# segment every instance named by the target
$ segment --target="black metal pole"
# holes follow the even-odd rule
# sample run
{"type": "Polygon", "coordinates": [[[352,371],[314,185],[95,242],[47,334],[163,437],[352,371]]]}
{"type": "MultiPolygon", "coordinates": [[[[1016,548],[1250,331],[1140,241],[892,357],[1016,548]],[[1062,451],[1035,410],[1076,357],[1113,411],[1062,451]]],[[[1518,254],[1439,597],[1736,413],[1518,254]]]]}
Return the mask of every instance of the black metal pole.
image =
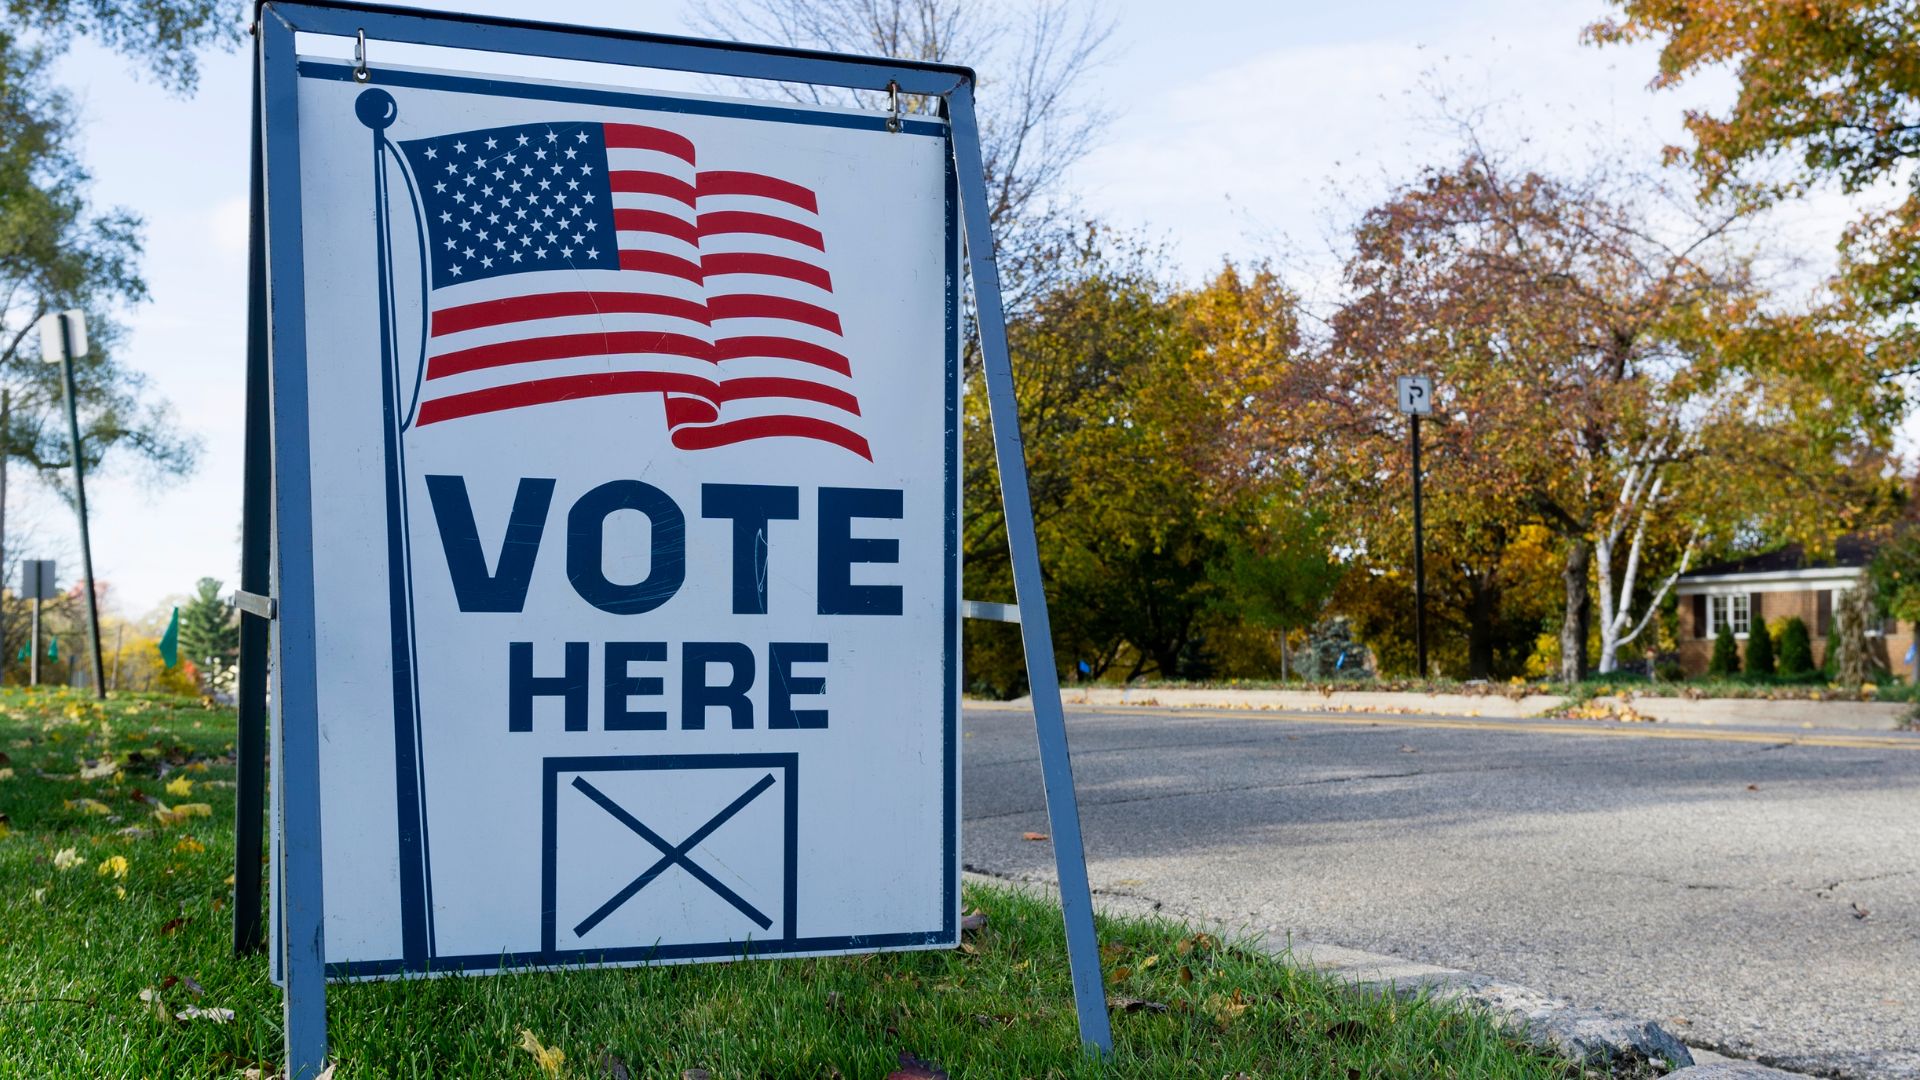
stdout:
{"type": "Polygon", "coordinates": [[[75,493],[88,617],[95,695],[100,701],[106,698],[103,657],[99,627],[98,601],[91,555],[87,505],[84,487],[84,461],[77,419],[76,390],[73,372],[73,355],[72,326],[68,318],[60,317],[63,387],[73,461],[75,493]]]}
{"type": "MultiPolygon", "coordinates": [[[[269,590],[270,456],[267,369],[260,90],[256,71],[253,104],[244,456],[240,590],[265,596],[269,590]]],[[[236,956],[262,951],[262,863],[265,769],[268,625],[264,618],[241,614],[237,689],[234,945],[236,956]]]]}
{"type": "Polygon", "coordinates": [[[1414,561],[1416,604],[1415,637],[1419,678],[1425,680],[1428,674],[1427,651],[1425,635],[1425,605],[1422,500],[1422,476],[1420,446],[1420,415],[1415,413],[1410,415],[1413,503],[1414,561]]]}

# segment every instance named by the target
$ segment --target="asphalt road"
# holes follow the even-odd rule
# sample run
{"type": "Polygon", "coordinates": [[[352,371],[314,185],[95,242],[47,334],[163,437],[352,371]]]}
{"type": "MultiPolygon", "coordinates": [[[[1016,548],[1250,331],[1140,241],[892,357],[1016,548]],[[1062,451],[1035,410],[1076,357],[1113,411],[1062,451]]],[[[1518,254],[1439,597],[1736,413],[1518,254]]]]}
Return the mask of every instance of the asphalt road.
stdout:
{"type": "MultiPolygon", "coordinates": [[[[1157,900],[1171,912],[1484,973],[1596,1006],[1659,1019],[1686,1042],[1805,1071],[1845,1077],[1920,1077],[1920,735],[1753,732],[1640,725],[1080,708],[1067,719],[1094,889],[1157,900]]],[[[1048,829],[1031,716],[1022,708],[967,708],[964,720],[964,861],[982,872],[1050,880],[1051,845],[1021,839],[1048,829]]]]}

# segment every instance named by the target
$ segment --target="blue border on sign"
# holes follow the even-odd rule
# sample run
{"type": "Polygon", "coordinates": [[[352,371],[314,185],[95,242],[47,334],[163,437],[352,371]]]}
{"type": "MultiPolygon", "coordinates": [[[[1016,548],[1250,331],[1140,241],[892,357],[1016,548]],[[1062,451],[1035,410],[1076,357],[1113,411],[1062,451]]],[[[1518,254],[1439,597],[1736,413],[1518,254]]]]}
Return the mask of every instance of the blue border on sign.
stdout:
{"type": "MultiPolygon", "coordinates": [[[[958,179],[948,123],[904,119],[901,134],[938,137],[945,142],[946,241],[945,460],[943,731],[942,926],[924,931],[817,937],[790,936],[751,944],[745,954],[758,956],[916,948],[958,944],[959,836],[958,739],[959,620],[960,256],[958,179]]],[[[305,588],[307,612],[312,610],[311,446],[307,427],[304,271],[297,167],[275,170],[270,148],[285,148],[281,163],[298,158],[297,105],[282,128],[269,131],[269,181],[276,173],[290,178],[278,188],[292,196],[269,200],[269,234],[280,241],[269,253],[283,291],[275,304],[276,461],[280,492],[280,563],[290,560],[305,588]],[[284,486],[297,473],[298,488],[284,486]]],[[[886,131],[886,116],[815,111],[755,102],[716,100],[392,69],[373,69],[366,84],[737,118],[857,130],[886,131]]],[[[444,972],[480,972],[570,964],[624,964],[742,957],[740,943],[720,942],[551,953],[547,950],[466,955],[436,955],[414,965],[401,958],[326,964],[328,979],[399,977],[444,972]]],[[[293,648],[283,623],[279,670],[318,675],[310,614],[303,648],[293,648]]],[[[352,65],[303,59],[295,64],[298,79],[356,82],[352,65]]],[[[282,606],[291,606],[299,590],[290,593],[282,576],[282,606]]],[[[317,737],[309,770],[318,789],[317,737]]],[[[317,847],[319,828],[315,819],[310,836],[317,847]]],[[[310,706],[317,732],[317,700],[310,706]]]]}
{"type": "MultiPolygon", "coordinates": [[[[682,97],[635,90],[627,91],[389,68],[371,70],[366,86],[391,86],[460,92],[490,96],[545,100],[692,115],[703,115],[872,131],[886,131],[887,117],[858,113],[835,113],[753,102],[682,97]]],[[[298,64],[300,77],[335,81],[356,82],[352,65],[306,59],[298,64]]],[[[903,118],[901,133],[946,138],[947,124],[903,118]]]]}

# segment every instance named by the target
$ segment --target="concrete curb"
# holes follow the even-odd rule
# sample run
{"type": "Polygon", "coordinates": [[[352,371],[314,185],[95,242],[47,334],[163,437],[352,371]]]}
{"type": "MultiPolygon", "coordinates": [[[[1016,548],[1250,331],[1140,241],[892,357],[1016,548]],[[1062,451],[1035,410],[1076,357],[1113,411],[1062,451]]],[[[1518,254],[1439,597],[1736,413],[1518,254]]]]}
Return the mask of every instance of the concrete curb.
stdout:
{"type": "Polygon", "coordinates": [[[1367,712],[1521,719],[1541,716],[1564,705],[1564,698],[1548,695],[1526,695],[1516,698],[1495,694],[1430,694],[1382,691],[1253,690],[1249,689],[1087,687],[1062,689],[1062,699],[1066,704],[1220,708],[1224,709],[1367,712]]]}
{"type": "MultiPolygon", "coordinates": [[[[1210,931],[1226,940],[1247,943],[1274,958],[1290,960],[1362,990],[1410,997],[1424,993],[1435,1000],[1484,1009],[1533,1045],[1570,1062],[1605,1068],[1616,1077],[1668,1077],[1674,1080],[1811,1080],[1800,1075],[1704,1051],[1693,1051],[1656,1022],[1579,1006],[1529,988],[1460,970],[1360,950],[1293,940],[1286,932],[1258,926],[1233,926],[1172,911],[1156,900],[1122,893],[1095,891],[1095,907],[1103,915],[1170,918],[1210,931]]],[[[1052,881],[999,876],[968,870],[963,876],[966,883],[1014,889],[1058,900],[1052,881]]]]}
{"type": "MultiPolygon", "coordinates": [[[[1554,716],[1567,709],[1567,699],[1549,695],[1456,694],[1378,691],[1265,690],[1222,688],[1141,688],[1097,687],[1062,688],[1062,699],[1066,704],[1271,711],[1311,711],[1524,719],[1554,716]]],[[[1898,730],[1913,707],[1907,703],[1851,701],[1773,700],[1761,698],[1690,698],[1634,695],[1630,693],[1592,699],[1584,710],[1598,716],[1618,716],[1686,725],[1889,731],[1898,730]]]]}
{"type": "Polygon", "coordinates": [[[1698,1064],[1667,1075],[1667,1080],[1810,1080],[1806,1074],[1787,1072],[1752,1062],[1733,1059],[1721,1059],[1708,1063],[1698,1064]]]}

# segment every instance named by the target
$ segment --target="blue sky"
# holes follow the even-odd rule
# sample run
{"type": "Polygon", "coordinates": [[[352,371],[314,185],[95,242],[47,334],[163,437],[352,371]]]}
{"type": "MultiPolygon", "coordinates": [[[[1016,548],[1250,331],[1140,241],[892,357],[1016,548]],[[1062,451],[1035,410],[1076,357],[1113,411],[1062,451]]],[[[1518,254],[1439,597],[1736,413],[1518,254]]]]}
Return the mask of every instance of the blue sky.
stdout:
{"type": "MultiPolygon", "coordinates": [[[[1645,90],[1656,60],[1648,47],[1596,50],[1579,44],[1580,29],[1603,10],[1599,0],[1451,0],[1447,3],[1206,0],[1108,2],[1117,25],[1108,59],[1084,76],[1089,97],[1114,117],[1070,183],[1087,212],[1165,243],[1180,273],[1197,276],[1225,259],[1274,258],[1296,275],[1309,294],[1324,293],[1337,228],[1390,186],[1452,156],[1459,141],[1432,103],[1429,87],[1442,87],[1459,106],[1485,110],[1484,134],[1531,160],[1579,166],[1598,157],[1653,162],[1664,144],[1681,141],[1681,109],[1720,100],[1730,84],[1723,77],[1659,95],[1645,90]]],[[[129,471],[110,473],[90,483],[96,568],[120,611],[140,616],[207,574],[232,583],[237,573],[241,463],[248,68],[242,53],[209,56],[198,94],[185,100],[158,90],[122,58],[82,42],[58,69],[84,106],[85,148],[98,204],[128,206],[148,219],[146,269],[154,300],[130,314],[127,354],[205,444],[199,469],[186,480],[155,490],[129,471]]],[[[1778,216],[1781,233],[1817,263],[1827,261],[1846,204],[1829,195],[1778,216]]],[[[686,32],[684,3],[568,4],[569,21],[686,32]]],[[[74,567],[71,516],[44,494],[28,491],[14,502],[40,550],[61,555],[65,574],[74,567]]],[[[518,0],[472,1],[468,9],[551,18],[561,8],[518,0]]]]}

